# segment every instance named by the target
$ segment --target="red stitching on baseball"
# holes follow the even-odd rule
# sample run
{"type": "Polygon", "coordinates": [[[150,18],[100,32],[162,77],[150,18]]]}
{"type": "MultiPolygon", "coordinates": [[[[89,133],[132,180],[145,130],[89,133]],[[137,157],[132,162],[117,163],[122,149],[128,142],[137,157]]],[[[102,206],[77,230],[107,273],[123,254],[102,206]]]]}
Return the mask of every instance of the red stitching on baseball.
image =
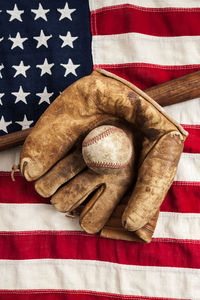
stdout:
{"type": "Polygon", "coordinates": [[[99,162],[95,162],[87,163],[88,167],[96,167],[105,168],[116,169],[123,168],[127,166],[131,160],[131,157],[127,162],[123,164],[117,163],[101,162],[97,161],[99,162]]]}
{"type": "Polygon", "coordinates": [[[106,137],[115,131],[119,131],[123,132],[123,130],[119,128],[115,128],[117,127],[113,128],[110,128],[108,129],[96,136],[87,141],[83,141],[82,146],[82,147],[86,147],[93,144],[98,142],[100,140],[106,137]]]}

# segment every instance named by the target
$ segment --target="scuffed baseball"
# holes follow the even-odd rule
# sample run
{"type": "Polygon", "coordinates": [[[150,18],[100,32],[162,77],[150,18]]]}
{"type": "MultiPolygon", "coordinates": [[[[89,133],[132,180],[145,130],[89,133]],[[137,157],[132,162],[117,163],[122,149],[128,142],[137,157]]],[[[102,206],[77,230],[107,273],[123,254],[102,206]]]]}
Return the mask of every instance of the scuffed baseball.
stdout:
{"type": "Polygon", "coordinates": [[[94,129],[87,135],[83,141],[82,146],[82,153],[84,160],[88,167],[97,173],[104,174],[115,173],[119,171],[123,168],[127,166],[132,158],[133,154],[133,147],[126,133],[120,128],[114,126],[108,125],[104,125],[98,127],[94,129]]]}

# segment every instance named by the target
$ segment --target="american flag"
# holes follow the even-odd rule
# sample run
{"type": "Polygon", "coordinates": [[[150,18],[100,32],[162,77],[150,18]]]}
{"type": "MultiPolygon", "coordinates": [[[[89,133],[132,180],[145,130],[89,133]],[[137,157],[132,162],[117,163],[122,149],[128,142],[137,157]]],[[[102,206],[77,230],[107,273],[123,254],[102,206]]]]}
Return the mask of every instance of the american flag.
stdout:
{"type": "MultiPolygon", "coordinates": [[[[78,221],[67,218],[50,205],[49,199],[44,199],[37,195],[32,184],[27,182],[17,173],[15,183],[10,180],[11,166],[19,161],[20,148],[14,148],[0,153],[0,299],[29,299],[71,299],[146,299],[200,299],[200,124],[200,99],[195,99],[165,108],[189,133],[174,182],[161,207],[161,211],[152,242],[148,244],[107,239],[84,233],[78,225],[78,221]]],[[[200,70],[200,1],[194,0],[88,0],[59,0],[55,1],[39,0],[0,0],[0,47],[1,51],[0,64],[0,127],[2,135],[32,126],[47,107],[66,87],[79,78],[90,73],[93,68],[103,68],[128,80],[143,89],[195,71],[200,70]]]]}

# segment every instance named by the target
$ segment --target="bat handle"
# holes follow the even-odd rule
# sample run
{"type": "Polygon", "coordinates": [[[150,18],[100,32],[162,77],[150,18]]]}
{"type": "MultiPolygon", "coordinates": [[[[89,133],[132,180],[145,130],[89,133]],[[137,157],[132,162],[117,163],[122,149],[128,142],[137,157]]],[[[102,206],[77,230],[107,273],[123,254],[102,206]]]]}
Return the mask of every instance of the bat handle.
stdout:
{"type": "Polygon", "coordinates": [[[14,147],[23,144],[26,138],[30,133],[32,129],[33,128],[30,128],[26,129],[12,133],[5,135],[0,137],[0,151],[8,149],[12,147],[14,147]]]}

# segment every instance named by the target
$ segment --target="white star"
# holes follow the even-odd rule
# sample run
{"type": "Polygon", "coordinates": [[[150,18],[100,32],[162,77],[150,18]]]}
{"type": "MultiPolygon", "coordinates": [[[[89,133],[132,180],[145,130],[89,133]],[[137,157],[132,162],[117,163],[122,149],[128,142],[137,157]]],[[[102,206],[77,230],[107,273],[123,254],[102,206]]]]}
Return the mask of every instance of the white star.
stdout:
{"type": "Polygon", "coordinates": [[[47,48],[48,48],[47,40],[51,38],[52,36],[53,35],[47,36],[46,37],[43,31],[43,30],[40,31],[40,36],[36,37],[32,37],[37,40],[38,43],[36,48],[38,48],[43,45],[47,48]]]}
{"type": "Polygon", "coordinates": [[[22,22],[21,15],[22,14],[24,13],[24,10],[19,10],[16,4],[15,3],[13,10],[6,10],[7,13],[11,15],[9,22],[10,20],[10,22],[14,20],[15,19],[16,19],[22,22]]]}
{"type": "Polygon", "coordinates": [[[0,104],[3,105],[1,98],[5,95],[4,93],[0,93],[0,104]]]}
{"type": "Polygon", "coordinates": [[[50,104],[50,99],[49,99],[53,94],[54,93],[49,93],[47,92],[47,88],[45,87],[42,93],[37,93],[36,95],[40,97],[40,100],[38,104],[41,104],[43,102],[48,102],[46,103],[50,104]]]}
{"type": "Polygon", "coordinates": [[[79,37],[72,37],[70,32],[68,31],[66,36],[63,36],[59,35],[60,39],[64,40],[63,41],[63,45],[62,43],[61,48],[65,47],[67,45],[71,47],[72,49],[73,47],[73,41],[74,41],[79,37]]]}
{"type": "Polygon", "coordinates": [[[21,85],[18,92],[16,92],[10,93],[16,96],[15,104],[16,103],[20,101],[25,102],[23,103],[27,104],[26,100],[26,96],[27,96],[31,93],[25,93],[22,88],[22,87],[21,85]]]}
{"type": "Polygon", "coordinates": [[[22,38],[19,32],[17,32],[15,39],[13,36],[13,38],[11,37],[7,38],[13,42],[13,44],[11,48],[12,49],[16,47],[21,47],[19,48],[24,49],[23,45],[23,41],[24,42],[29,38],[22,38]]]}
{"type": "Polygon", "coordinates": [[[23,121],[18,121],[14,122],[17,123],[22,126],[22,130],[29,128],[32,123],[35,121],[31,120],[29,120],[31,121],[27,120],[27,118],[25,114],[24,117],[23,121]]]}
{"type": "Polygon", "coordinates": [[[51,75],[52,74],[51,69],[54,65],[54,63],[50,64],[48,63],[47,58],[45,58],[44,63],[41,65],[36,65],[36,67],[41,69],[41,73],[40,76],[42,76],[46,73],[51,75]]]}
{"type": "Polygon", "coordinates": [[[35,16],[34,20],[38,20],[36,19],[41,18],[45,20],[46,22],[47,20],[46,14],[51,10],[49,9],[44,9],[41,4],[40,2],[39,5],[38,9],[31,9],[31,10],[35,15],[35,16]]]}
{"type": "Polygon", "coordinates": [[[72,60],[70,59],[69,59],[67,64],[59,64],[62,66],[66,69],[64,76],[66,77],[67,75],[71,73],[76,76],[77,76],[76,72],[75,70],[81,65],[77,65],[73,64],[72,60]]]}
{"type": "Polygon", "coordinates": [[[58,11],[61,15],[59,21],[65,18],[67,18],[72,21],[71,14],[75,11],[77,10],[75,9],[69,9],[68,3],[66,3],[64,8],[62,9],[57,9],[58,11]]]}
{"type": "Polygon", "coordinates": [[[2,63],[0,66],[0,78],[2,78],[1,70],[5,67],[4,66],[2,63]]]}
{"type": "Polygon", "coordinates": [[[0,42],[5,38],[1,37],[3,38],[0,38],[0,42]]]}
{"type": "Polygon", "coordinates": [[[3,116],[2,115],[0,122],[0,130],[2,130],[8,133],[7,128],[12,122],[6,122],[3,116]]]}
{"type": "Polygon", "coordinates": [[[26,76],[26,72],[30,67],[30,65],[25,66],[22,60],[19,65],[20,66],[11,66],[16,69],[16,73],[15,73],[14,77],[19,76],[17,75],[22,74],[25,78],[26,76]]]}

